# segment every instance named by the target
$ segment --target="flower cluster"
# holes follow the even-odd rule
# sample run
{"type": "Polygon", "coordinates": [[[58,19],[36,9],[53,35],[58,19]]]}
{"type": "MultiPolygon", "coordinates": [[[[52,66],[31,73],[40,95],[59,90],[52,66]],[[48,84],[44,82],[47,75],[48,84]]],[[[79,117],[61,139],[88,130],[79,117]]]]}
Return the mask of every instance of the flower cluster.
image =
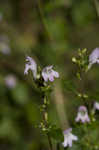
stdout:
{"type": "MultiPolygon", "coordinates": [[[[53,82],[55,78],[59,78],[59,73],[54,70],[53,71],[53,67],[52,65],[48,66],[47,66],[41,70],[40,71],[39,73],[37,64],[34,59],[28,56],[26,57],[26,61],[24,73],[26,75],[28,74],[29,70],[31,70],[33,75],[33,79],[36,81],[37,81],[39,76],[39,79],[43,80],[46,86],[46,82],[51,81],[49,82],[53,82]]],[[[89,70],[90,69],[92,65],[96,63],[99,64],[99,48],[96,48],[89,56],[89,64],[86,64],[86,60],[84,61],[86,53],[86,49],[85,48],[82,52],[80,49],[79,53],[79,57],[77,60],[75,57],[71,60],[75,63],[79,65],[78,66],[83,69],[86,70],[86,66],[87,66],[89,70]]],[[[92,120],[90,116],[89,111],[85,105],[80,105],[82,106],[79,106],[76,118],[75,117],[75,122],[78,123],[80,122],[82,124],[90,123],[92,120]]],[[[66,147],[72,147],[72,145],[73,141],[77,141],[78,139],[78,137],[76,135],[72,134],[72,128],[70,128],[66,130],[63,133],[64,137],[64,141],[62,143],[63,146],[66,147]]],[[[93,106],[93,110],[94,114],[96,110],[99,110],[99,102],[95,101],[93,106]]],[[[80,98],[88,98],[88,96],[84,94],[83,96],[80,96],[80,98]]],[[[46,101],[44,101],[44,107],[48,106],[47,105],[46,101]]],[[[45,115],[45,122],[48,118],[46,120],[46,116],[47,112],[43,115],[45,115]]],[[[44,126],[43,122],[42,125],[44,126]]],[[[45,126],[44,129],[45,131],[45,126]]]]}
{"type": "MultiPolygon", "coordinates": [[[[75,122],[79,123],[77,122],[79,122],[83,124],[88,123],[92,122],[91,121],[90,116],[89,118],[88,110],[86,106],[83,105],[79,107],[78,110],[77,117],[76,115],[75,122]]],[[[77,141],[78,139],[79,138],[71,133],[72,129],[70,128],[68,129],[63,132],[64,136],[64,142],[61,144],[65,147],[72,147],[72,143],[73,141],[77,141]]],[[[90,69],[92,65],[96,63],[99,64],[99,48],[94,49],[93,51],[89,56],[89,60],[88,69],[90,69]]],[[[94,112],[94,114],[96,110],[99,110],[99,102],[94,102],[93,109],[92,109],[94,112]]],[[[74,57],[72,59],[73,62],[79,65],[79,61],[74,57]]],[[[85,54],[85,49],[83,54],[83,50],[80,54],[80,56],[83,56],[84,52],[85,54]]],[[[83,58],[82,61],[83,63],[83,58]]],[[[82,66],[82,63],[81,64],[82,66]]]]}
{"type": "MultiPolygon", "coordinates": [[[[52,82],[54,81],[54,78],[59,78],[59,73],[53,70],[53,66],[51,65],[52,66],[48,66],[44,68],[43,69],[41,75],[44,81],[47,82],[48,82],[48,80],[52,82]]],[[[37,65],[35,61],[35,60],[28,56],[27,55],[26,60],[27,62],[25,66],[24,74],[26,74],[27,75],[29,70],[31,70],[33,74],[33,77],[36,81],[38,73],[37,72],[37,65]]]]}

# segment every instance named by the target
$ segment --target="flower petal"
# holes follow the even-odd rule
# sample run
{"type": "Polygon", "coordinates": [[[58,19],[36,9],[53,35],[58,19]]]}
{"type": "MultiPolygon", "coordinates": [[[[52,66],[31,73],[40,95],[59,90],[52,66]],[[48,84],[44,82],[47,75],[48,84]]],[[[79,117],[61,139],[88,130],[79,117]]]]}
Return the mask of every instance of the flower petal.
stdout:
{"type": "Polygon", "coordinates": [[[37,65],[35,61],[35,60],[28,56],[27,55],[26,60],[27,62],[25,66],[24,73],[25,74],[27,75],[29,70],[31,70],[33,74],[34,79],[36,79],[37,73],[37,65]]]}
{"type": "Polygon", "coordinates": [[[57,78],[59,78],[59,73],[53,70],[53,76],[57,78]]]}
{"type": "Polygon", "coordinates": [[[49,81],[53,82],[54,80],[54,76],[52,75],[49,76],[49,81]]]}
{"type": "Polygon", "coordinates": [[[45,82],[49,81],[48,80],[48,75],[46,73],[42,72],[42,76],[45,82]]]}

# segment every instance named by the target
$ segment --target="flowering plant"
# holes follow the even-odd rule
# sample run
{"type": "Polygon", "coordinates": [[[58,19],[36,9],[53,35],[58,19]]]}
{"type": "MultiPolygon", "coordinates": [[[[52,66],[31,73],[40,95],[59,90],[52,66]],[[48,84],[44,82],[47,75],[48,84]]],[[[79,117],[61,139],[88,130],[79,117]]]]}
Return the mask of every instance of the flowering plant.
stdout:
{"type": "MultiPolygon", "coordinates": [[[[26,59],[26,63],[24,73],[26,75],[28,74],[29,70],[31,70],[33,75],[34,82],[37,88],[40,89],[41,98],[43,102],[40,108],[42,119],[39,125],[38,126],[41,130],[41,131],[47,135],[49,144],[50,150],[53,150],[53,138],[56,142],[56,150],[61,150],[62,148],[67,149],[77,149],[74,147],[81,147],[84,149],[89,148],[90,150],[99,149],[99,145],[94,143],[94,139],[92,143],[91,137],[95,129],[93,128],[98,126],[99,124],[96,114],[99,109],[99,102],[97,101],[90,100],[90,95],[86,94],[87,90],[86,92],[81,88],[80,90],[74,89],[75,92],[72,94],[75,94],[78,99],[79,97],[80,104],[78,107],[78,112],[76,111],[77,113],[75,117],[74,115],[73,123],[72,123],[70,128],[62,129],[61,127],[59,128],[54,124],[53,124],[49,121],[49,117],[48,112],[47,110],[50,103],[49,99],[48,98],[48,94],[50,94],[52,90],[52,82],[54,82],[55,78],[59,78],[59,73],[54,70],[52,65],[48,66],[47,66],[42,69],[37,65],[36,61],[32,58],[28,56],[26,59]],[[93,129],[93,132],[90,130],[93,129]],[[78,133],[77,131],[79,131],[79,135],[78,133]]],[[[72,61],[77,67],[76,77],[79,82],[83,82],[83,78],[84,78],[83,74],[87,74],[91,68],[93,64],[98,63],[99,63],[99,48],[97,48],[88,56],[87,51],[86,49],[80,50],[79,48],[78,52],[78,56],[72,58],[72,61]]]]}

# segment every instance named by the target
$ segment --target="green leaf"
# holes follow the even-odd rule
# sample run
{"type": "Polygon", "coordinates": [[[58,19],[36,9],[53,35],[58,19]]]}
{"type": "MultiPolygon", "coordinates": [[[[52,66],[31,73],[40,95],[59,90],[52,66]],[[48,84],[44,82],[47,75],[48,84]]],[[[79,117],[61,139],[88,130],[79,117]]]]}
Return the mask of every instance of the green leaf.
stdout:
{"type": "Polygon", "coordinates": [[[64,141],[64,137],[61,129],[59,128],[55,129],[52,129],[49,134],[51,137],[57,141],[63,142],[64,141]]]}
{"type": "Polygon", "coordinates": [[[66,80],[64,81],[63,82],[63,88],[74,93],[76,92],[76,87],[72,80],[66,80]]]}

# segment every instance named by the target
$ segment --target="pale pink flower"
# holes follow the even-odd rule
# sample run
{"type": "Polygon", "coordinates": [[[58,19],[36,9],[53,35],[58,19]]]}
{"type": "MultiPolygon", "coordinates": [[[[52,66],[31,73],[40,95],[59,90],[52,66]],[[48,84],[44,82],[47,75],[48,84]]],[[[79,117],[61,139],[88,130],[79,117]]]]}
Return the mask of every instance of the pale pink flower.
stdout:
{"type": "Polygon", "coordinates": [[[11,89],[15,87],[16,85],[16,77],[13,75],[9,75],[5,77],[5,85],[9,88],[11,89]]]}
{"type": "Polygon", "coordinates": [[[99,102],[95,102],[94,105],[94,110],[99,110],[99,102]]]}
{"type": "Polygon", "coordinates": [[[27,75],[29,70],[31,70],[33,74],[34,79],[36,79],[37,75],[37,65],[35,61],[35,60],[28,56],[26,58],[27,63],[26,61],[24,73],[25,74],[27,75]]]}
{"type": "Polygon", "coordinates": [[[42,71],[42,76],[45,82],[49,81],[48,80],[52,82],[53,82],[55,77],[58,78],[59,78],[59,73],[55,71],[51,68],[53,68],[53,66],[49,66],[45,67],[42,71]]]}
{"type": "Polygon", "coordinates": [[[89,56],[89,62],[88,69],[90,69],[92,65],[96,63],[99,64],[99,48],[95,48],[89,56]]]}
{"type": "Polygon", "coordinates": [[[63,132],[64,136],[64,142],[61,144],[65,147],[72,147],[72,141],[77,141],[78,139],[79,138],[71,133],[72,129],[73,128],[70,128],[68,129],[63,132]]]}
{"type": "Polygon", "coordinates": [[[75,120],[77,122],[82,122],[83,123],[90,122],[90,117],[89,119],[87,108],[84,106],[80,106],[78,110],[78,112],[77,116],[75,120]]]}

